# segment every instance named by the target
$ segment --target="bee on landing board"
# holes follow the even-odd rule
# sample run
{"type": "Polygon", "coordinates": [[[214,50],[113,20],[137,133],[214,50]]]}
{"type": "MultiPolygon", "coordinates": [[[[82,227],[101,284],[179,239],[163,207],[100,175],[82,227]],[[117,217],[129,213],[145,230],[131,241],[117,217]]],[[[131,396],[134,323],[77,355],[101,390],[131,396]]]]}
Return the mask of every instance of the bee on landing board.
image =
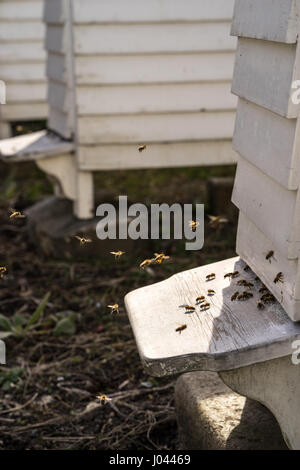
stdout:
{"type": "Polygon", "coordinates": [[[183,305],[179,307],[185,308],[185,309],[187,313],[192,312],[196,311],[195,310],[195,307],[187,304],[185,305],[183,305]]]}
{"type": "Polygon", "coordinates": [[[226,278],[233,278],[238,276],[239,275],[239,271],[233,271],[235,272],[230,272],[225,274],[224,276],[224,280],[226,278]]]}
{"type": "Polygon", "coordinates": [[[178,331],[180,335],[181,333],[181,332],[187,328],[187,325],[186,324],[182,324],[178,326],[175,330],[177,333],[178,331]]]}
{"type": "Polygon", "coordinates": [[[140,145],[138,148],[138,150],[140,153],[146,149],[146,145],[140,145]]]}
{"type": "Polygon", "coordinates": [[[274,281],[273,281],[275,284],[279,282],[283,283],[283,273],[281,272],[279,272],[274,279],[274,281]]]}
{"type": "Polygon", "coordinates": [[[78,241],[79,239],[80,245],[83,245],[87,243],[91,243],[93,241],[90,239],[86,239],[88,238],[78,236],[76,235],[75,237],[78,241]]]}
{"type": "Polygon", "coordinates": [[[111,311],[110,312],[111,314],[115,313],[118,314],[119,312],[119,306],[117,303],[112,305],[107,305],[108,309],[109,307],[111,311]]]}
{"type": "Polygon", "coordinates": [[[270,250],[265,257],[266,260],[270,260],[268,261],[271,262],[271,259],[274,255],[274,251],[272,250],[270,250]]]}
{"type": "Polygon", "coordinates": [[[212,289],[208,289],[208,295],[211,296],[215,295],[215,291],[212,289]]]}
{"type": "Polygon", "coordinates": [[[196,299],[196,303],[200,303],[204,301],[205,301],[205,296],[201,295],[203,296],[198,296],[196,299]]]}
{"type": "Polygon", "coordinates": [[[234,293],[231,297],[231,301],[232,301],[236,300],[239,295],[240,295],[238,291],[234,293]]]}
{"type": "Polygon", "coordinates": [[[259,301],[258,303],[257,301],[257,308],[261,310],[263,310],[265,308],[265,304],[264,306],[263,302],[259,301]]]}
{"type": "Polygon", "coordinates": [[[202,304],[201,303],[201,307],[200,305],[201,310],[206,310],[210,308],[210,303],[208,302],[206,302],[202,304]]]}
{"type": "Polygon", "coordinates": [[[243,293],[238,295],[237,298],[237,300],[246,300],[254,296],[253,295],[253,294],[249,292],[245,291],[243,293]]]}
{"type": "Polygon", "coordinates": [[[215,273],[211,273],[207,275],[206,274],[206,279],[207,281],[215,279],[216,277],[215,273]]]}
{"type": "Polygon", "coordinates": [[[115,257],[115,259],[119,259],[124,253],[125,255],[125,252],[118,250],[120,251],[114,252],[110,252],[111,255],[112,253],[115,257]]]}
{"type": "Polygon", "coordinates": [[[14,209],[10,209],[10,213],[11,213],[9,217],[9,218],[13,219],[11,218],[23,218],[27,217],[20,212],[21,211],[17,211],[14,209]]]}

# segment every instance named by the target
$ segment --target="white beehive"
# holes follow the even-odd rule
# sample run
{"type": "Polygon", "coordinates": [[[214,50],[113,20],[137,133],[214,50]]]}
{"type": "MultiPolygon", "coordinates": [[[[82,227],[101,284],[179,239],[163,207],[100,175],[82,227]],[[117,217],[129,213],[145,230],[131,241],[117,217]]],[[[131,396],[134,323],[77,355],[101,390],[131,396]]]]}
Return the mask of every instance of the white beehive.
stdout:
{"type": "Polygon", "coordinates": [[[48,53],[47,73],[49,81],[49,127],[65,138],[75,136],[77,143],[77,160],[79,169],[86,172],[97,170],[225,164],[236,161],[236,157],[231,148],[236,100],[230,93],[236,40],[229,34],[233,8],[233,0],[190,0],[186,2],[161,0],[108,0],[83,2],[79,0],[46,0],[44,19],[47,24],[46,46],[48,53]],[[149,150],[140,155],[136,150],[140,143],[149,144],[149,150]]]}
{"type": "Polygon", "coordinates": [[[265,0],[262,5],[261,0],[237,0],[235,6],[232,34],[239,36],[232,87],[232,91],[239,97],[233,143],[233,148],[240,154],[232,200],[240,210],[237,244],[237,252],[252,268],[287,311],[288,315],[295,321],[300,320],[299,258],[300,240],[300,202],[299,198],[300,162],[299,106],[292,102],[293,82],[300,79],[300,60],[298,39],[300,4],[300,0],[265,0]],[[283,282],[273,282],[280,271],[283,275],[283,282]],[[274,250],[274,255],[267,260],[265,255],[274,250]]]}
{"type": "Polygon", "coordinates": [[[44,48],[44,41],[45,27],[42,21],[43,0],[0,0],[0,79],[6,83],[6,104],[0,105],[0,138],[8,137],[9,131],[9,122],[46,119],[48,112],[46,98],[46,89],[45,62],[46,54],[44,48]]]}

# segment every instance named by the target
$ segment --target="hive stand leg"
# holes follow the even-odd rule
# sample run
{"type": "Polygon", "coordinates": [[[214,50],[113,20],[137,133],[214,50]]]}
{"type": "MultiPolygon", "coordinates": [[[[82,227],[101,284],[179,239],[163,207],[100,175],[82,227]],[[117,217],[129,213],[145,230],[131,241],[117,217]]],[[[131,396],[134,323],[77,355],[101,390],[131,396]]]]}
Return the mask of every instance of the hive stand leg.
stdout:
{"type": "Polygon", "coordinates": [[[1,121],[0,124],[0,139],[7,139],[11,137],[12,136],[12,132],[10,123],[9,122],[1,121]]]}
{"type": "Polygon", "coordinates": [[[72,200],[76,200],[76,173],[74,163],[74,157],[70,154],[61,155],[48,157],[37,160],[36,161],[37,166],[44,172],[45,172],[54,185],[54,189],[56,197],[64,197],[72,200]]]}
{"type": "Polygon", "coordinates": [[[76,174],[76,198],[74,206],[74,211],[76,216],[80,219],[89,219],[93,217],[94,201],[93,176],[92,172],[84,171],[78,171],[76,174]]]}
{"type": "Polygon", "coordinates": [[[287,445],[291,449],[296,450],[300,450],[300,365],[293,365],[291,356],[287,356],[282,358],[272,360],[233,370],[218,372],[224,383],[234,391],[249,398],[259,401],[271,411],[279,423],[282,433],[287,445]]]}

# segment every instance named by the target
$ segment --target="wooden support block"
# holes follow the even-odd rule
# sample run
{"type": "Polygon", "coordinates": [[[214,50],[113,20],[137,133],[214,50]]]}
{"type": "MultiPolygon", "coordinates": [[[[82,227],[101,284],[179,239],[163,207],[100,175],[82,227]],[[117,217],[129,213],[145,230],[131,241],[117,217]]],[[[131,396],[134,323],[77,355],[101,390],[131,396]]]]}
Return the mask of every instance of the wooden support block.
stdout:
{"type": "Polygon", "coordinates": [[[298,37],[299,27],[298,21],[299,17],[299,2],[296,0],[263,0],[263,4],[261,0],[236,0],[235,3],[231,33],[233,36],[246,37],[284,43],[296,43],[298,37]]]}
{"type": "Polygon", "coordinates": [[[74,212],[76,216],[80,219],[90,219],[92,216],[93,218],[94,200],[93,176],[92,172],[84,171],[76,171],[76,198],[74,208],[74,212]]]}
{"type": "Polygon", "coordinates": [[[283,255],[289,259],[297,259],[300,247],[300,209],[299,192],[287,190],[240,156],[238,163],[233,192],[232,197],[232,201],[266,236],[272,243],[283,255]]]}
{"type": "Polygon", "coordinates": [[[299,157],[300,145],[300,136],[299,127],[300,123],[295,119],[287,119],[263,108],[240,98],[238,103],[233,140],[233,149],[238,152],[241,156],[277,182],[287,189],[294,190],[298,189],[300,178],[300,161],[299,157]]]}
{"type": "Polygon", "coordinates": [[[287,355],[292,352],[291,345],[292,341],[300,338],[300,324],[292,322],[278,303],[269,304],[262,311],[256,307],[261,294],[257,291],[261,283],[254,280],[255,275],[244,271],[245,263],[238,258],[233,258],[227,260],[179,273],[164,281],[132,291],[125,298],[126,307],[142,361],[147,373],[158,376],[181,373],[196,370],[209,370],[216,371],[233,369],[287,355]],[[251,290],[253,297],[243,301],[231,300],[232,295],[237,291],[243,292],[245,288],[236,285],[240,278],[247,279],[255,285],[251,290]],[[210,304],[210,309],[201,311],[201,306],[196,304],[196,298],[202,294],[210,304]],[[227,272],[239,271],[240,276],[231,280],[223,277],[227,272]],[[189,313],[181,306],[185,304],[195,306],[195,311],[189,313]],[[187,328],[180,333],[175,331],[179,324],[186,324],[187,328]],[[206,276],[215,272],[216,280],[206,281],[206,276]],[[207,294],[207,289],[214,289],[216,294],[210,298],[207,294]]]}

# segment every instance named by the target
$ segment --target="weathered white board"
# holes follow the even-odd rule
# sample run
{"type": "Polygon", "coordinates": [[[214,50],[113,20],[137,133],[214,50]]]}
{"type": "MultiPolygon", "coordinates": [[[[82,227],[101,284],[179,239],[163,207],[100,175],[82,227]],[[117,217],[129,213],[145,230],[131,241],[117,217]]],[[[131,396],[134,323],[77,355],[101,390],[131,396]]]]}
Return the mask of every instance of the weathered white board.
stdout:
{"type": "MultiPolygon", "coordinates": [[[[231,51],[235,50],[236,44],[236,39],[230,36],[230,22],[209,22],[207,23],[147,24],[118,24],[100,25],[82,25],[74,26],[74,48],[75,54],[132,54],[194,52],[205,51],[231,51]]],[[[57,47],[62,47],[63,41],[61,38],[58,46],[54,46],[50,41],[50,34],[54,42],[54,36],[59,36],[59,27],[54,27],[50,26],[47,36],[46,45],[51,50],[58,51],[57,47]],[[55,28],[55,33],[50,31],[55,28]]]]}
{"type": "Polygon", "coordinates": [[[287,190],[247,161],[239,157],[232,198],[233,203],[261,230],[278,250],[289,259],[293,259],[298,258],[298,254],[300,247],[300,213],[299,198],[296,191],[287,190]]]}
{"type": "MultiPolygon", "coordinates": [[[[39,83],[39,82],[34,83],[34,84],[26,82],[23,83],[13,82],[7,86],[7,91],[6,95],[7,105],[8,106],[13,103],[26,102],[27,99],[34,103],[39,102],[46,103],[47,89],[46,83],[44,82],[39,83]]],[[[1,65],[0,68],[1,71],[1,65]]]]}
{"type": "Polygon", "coordinates": [[[298,19],[299,21],[300,8],[298,0],[236,0],[235,3],[231,34],[241,37],[248,37],[258,39],[262,39],[284,43],[295,43],[297,40],[299,29],[298,19]]]}
{"type": "Polygon", "coordinates": [[[241,258],[246,262],[277,299],[293,321],[300,321],[300,280],[299,259],[293,260],[288,260],[277,248],[257,227],[241,210],[239,217],[237,240],[237,244],[236,249],[241,258]],[[274,279],[279,272],[283,272],[283,283],[279,282],[275,284],[274,279]],[[274,251],[274,255],[267,261],[266,256],[271,250],[274,251]]]}
{"type": "Polygon", "coordinates": [[[11,0],[1,0],[0,5],[0,15],[1,21],[7,20],[14,21],[18,20],[22,21],[35,20],[41,20],[43,7],[43,2],[39,0],[33,1],[11,0]]]}
{"type": "MultiPolygon", "coordinates": [[[[228,80],[232,79],[234,60],[234,52],[212,53],[206,53],[185,54],[145,55],[87,56],[80,56],[76,58],[76,80],[78,84],[118,84],[135,83],[190,82],[228,80]]],[[[60,57],[51,55],[48,66],[48,72],[52,78],[58,80],[56,69],[61,70],[62,66],[60,57]]]]}
{"type": "MultiPolygon", "coordinates": [[[[230,82],[219,83],[189,83],[149,85],[97,86],[78,86],[76,90],[77,108],[79,115],[96,115],[107,114],[140,113],[178,111],[186,112],[191,111],[232,110],[236,108],[236,97],[230,93],[230,82]]],[[[62,86],[50,85],[53,89],[53,93],[61,103],[68,99],[68,90],[62,86]]]]}
{"type": "Polygon", "coordinates": [[[43,40],[45,32],[44,24],[40,21],[36,21],[22,22],[23,21],[15,22],[9,22],[3,21],[0,17],[0,41],[7,41],[5,42],[20,40],[43,40]]]}
{"type": "Polygon", "coordinates": [[[294,44],[285,44],[266,41],[258,41],[254,39],[239,38],[232,85],[232,92],[237,95],[283,116],[290,118],[294,118],[298,116],[299,112],[299,105],[292,103],[291,96],[295,91],[292,87],[293,81],[300,79],[300,52],[299,47],[294,44]]]}
{"type": "Polygon", "coordinates": [[[125,297],[125,304],[141,358],[147,373],[158,376],[180,373],[195,370],[212,370],[217,371],[233,369],[291,354],[291,341],[300,338],[300,325],[291,321],[277,302],[260,311],[256,306],[260,296],[258,290],[262,283],[254,281],[253,298],[246,301],[231,301],[232,294],[240,289],[236,284],[239,278],[253,280],[254,275],[243,271],[245,264],[237,258],[227,260],[179,273],[164,281],[141,288],[131,292],[125,297]],[[201,312],[200,305],[196,306],[196,297],[207,294],[207,288],[215,289],[216,295],[206,298],[211,305],[209,309],[201,312]],[[224,279],[224,274],[236,270],[241,273],[240,277],[232,280],[224,279]],[[184,308],[179,307],[185,303],[196,307],[195,313],[186,314],[184,308]],[[207,282],[206,275],[213,272],[217,275],[215,280],[207,282]],[[175,331],[179,324],[186,324],[187,328],[180,333],[175,331]]]}
{"type": "Polygon", "coordinates": [[[300,133],[298,128],[299,124],[296,119],[287,119],[259,106],[253,104],[242,99],[239,99],[236,117],[234,134],[233,139],[233,147],[238,153],[260,169],[267,175],[274,179],[286,188],[294,190],[298,188],[300,179],[300,133]]]}
{"type": "MultiPolygon", "coordinates": [[[[46,55],[46,51],[44,50],[44,46],[42,41],[38,42],[34,41],[30,41],[26,42],[22,41],[6,43],[0,43],[0,62],[6,63],[17,62],[41,62],[45,64],[46,55]]],[[[2,67],[1,63],[0,67],[2,67]]]]}
{"type": "Polygon", "coordinates": [[[5,121],[10,121],[35,120],[46,119],[48,107],[46,101],[42,102],[33,102],[28,99],[28,101],[21,102],[13,104],[8,104],[1,106],[1,118],[5,121]]]}
{"type": "Polygon", "coordinates": [[[230,111],[218,112],[201,112],[187,113],[153,114],[101,116],[82,116],[78,121],[78,138],[80,144],[115,143],[161,142],[210,139],[228,139],[232,138],[233,133],[235,112],[230,111]]]}
{"type": "Polygon", "coordinates": [[[1,69],[1,79],[7,82],[13,81],[18,82],[40,82],[45,80],[45,68],[43,63],[33,63],[29,64],[25,62],[21,62],[19,63],[3,63],[0,65],[1,69]]]}
{"type": "Polygon", "coordinates": [[[142,153],[138,152],[138,146],[134,144],[108,145],[102,145],[80,146],[78,150],[79,168],[83,170],[109,170],[132,169],[161,168],[168,168],[194,166],[223,165],[232,164],[236,163],[237,157],[235,153],[232,149],[231,140],[214,140],[211,141],[163,143],[153,143],[142,153]]]}

